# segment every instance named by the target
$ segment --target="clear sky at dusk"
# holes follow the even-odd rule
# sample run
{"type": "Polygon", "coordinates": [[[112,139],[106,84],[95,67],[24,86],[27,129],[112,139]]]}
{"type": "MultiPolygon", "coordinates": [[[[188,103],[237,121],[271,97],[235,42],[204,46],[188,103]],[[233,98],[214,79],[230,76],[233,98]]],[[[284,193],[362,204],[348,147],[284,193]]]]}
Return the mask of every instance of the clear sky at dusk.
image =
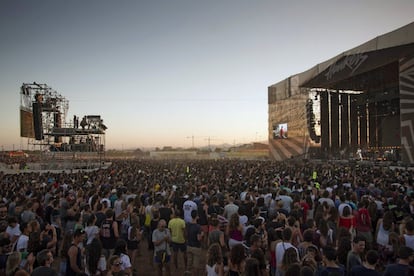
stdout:
{"type": "Polygon", "coordinates": [[[209,136],[212,144],[250,142],[256,140],[267,140],[267,87],[380,35],[414,21],[414,0],[408,0],[290,1],[212,0],[118,1],[96,0],[5,1],[0,2],[0,112],[1,124],[0,145],[5,149],[27,147],[27,140],[20,138],[19,109],[21,84],[25,82],[45,83],[70,100],[67,121],[76,116],[100,114],[108,128],[106,132],[106,148],[125,148],[175,146],[191,146],[193,134],[195,146],[205,146],[209,136]]]}

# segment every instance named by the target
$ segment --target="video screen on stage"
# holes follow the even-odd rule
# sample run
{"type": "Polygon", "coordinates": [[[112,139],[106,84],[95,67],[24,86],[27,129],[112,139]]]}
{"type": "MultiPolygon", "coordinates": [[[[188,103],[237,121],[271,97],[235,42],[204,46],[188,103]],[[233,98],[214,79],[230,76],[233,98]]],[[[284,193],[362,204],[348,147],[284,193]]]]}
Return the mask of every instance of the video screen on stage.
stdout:
{"type": "Polygon", "coordinates": [[[21,130],[20,136],[22,137],[33,138],[35,137],[34,133],[33,118],[33,113],[21,109],[20,112],[20,132],[21,130]]]}
{"type": "Polygon", "coordinates": [[[276,139],[286,139],[288,136],[288,124],[286,123],[282,123],[274,126],[273,131],[273,137],[276,139]]]}

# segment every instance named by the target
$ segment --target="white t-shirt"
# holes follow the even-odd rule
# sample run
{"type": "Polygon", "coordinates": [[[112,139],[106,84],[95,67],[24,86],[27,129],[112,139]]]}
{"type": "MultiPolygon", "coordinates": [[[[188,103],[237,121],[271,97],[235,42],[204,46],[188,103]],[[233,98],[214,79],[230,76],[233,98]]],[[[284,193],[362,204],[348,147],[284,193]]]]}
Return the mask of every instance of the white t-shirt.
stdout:
{"type": "Polygon", "coordinates": [[[102,198],[100,202],[102,203],[105,202],[107,203],[107,207],[111,207],[111,201],[107,198],[102,198]]]}
{"type": "Polygon", "coordinates": [[[123,270],[128,269],[132,267],[130,260],[130,257],[128,255],[121,253],[120,258],[121,263],[122,261],[121,270],[123,270]]]}
{"type": "Polygon", "coordinates": [[[352,213],[352,207],[347,203],[341,203],[338,207],[338,212],[341,217],[343,214],[343,209],[346,207],[344,206],[349,206],[352,213]]]}
{"type": "Polygon", "coordinates": [[[186,223],[190,223],[192,221],[191,214],[192,210],[197,210],[197,205],[194,201],[190,200],[186,200],[183,205],[184,219],[186,223]]]}
{"type": "Polygon", "coordinates": [[[22,234],[20,230],[20,225],[18,224],[17,223],[15,227],[11,227],[10,225],[6,228],[6,232],[10,237],[10,239],[13,239],[14,236],[18,237],[22,234]]]}
{"type": "Polygon", "coordinates": [[[116,218],[121,215],[122,211],[123,211],[122,207],[123,203],[123,200],[121,199],[117,199],[114,203],[114,208],[115,218],[116,218]]]}
{"type": "Polygon", "coordinates": [[[290,242],[280,242],[276,245],[275,249],[276,259],[276,263],[277,267],[280,267],[282,264],[283,257],[286,250],[291,247],[295,248],[296,251],[298,255],[299,256],[297,248],[293,246],[290,242]]]}
{"type": "Polygon", "coordinates": [[[22,234],[17,241],[16,250],[16,251],[23,252],[27,251],[29,237],[26,235],[22,234]]]}

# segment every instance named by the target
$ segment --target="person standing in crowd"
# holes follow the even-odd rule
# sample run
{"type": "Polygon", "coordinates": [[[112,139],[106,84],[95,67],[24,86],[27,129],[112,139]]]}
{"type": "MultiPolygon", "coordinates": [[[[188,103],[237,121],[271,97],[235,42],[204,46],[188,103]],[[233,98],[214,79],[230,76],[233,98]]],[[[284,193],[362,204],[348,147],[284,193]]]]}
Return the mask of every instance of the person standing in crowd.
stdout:
{"type": "Polygon", "coordinates": [[[118,239],[116,242],[116,243],[114,251],[114,255],[115,255],[119,256],[121,263],[121,270],[124,274],[128,275],[132,275],[132,267],[130,258],[128,254],[127,253],[127,245],[126,241],[122,239],[118,239]]]}
{"type": "Polygon", "coordinates": [[[120,259],[119,256],[115,255],[113,255],[109,258],[108,263],[107,272],[106,276],[114,276],[123,275],[122,271],[121,270],[121,266],[122,264],[120,259]]]}
{"type": "Polygon", "coordinates": [[[22,258],[21,253],[16,251],[11,253],[7,259],[6,266],[6,276],[13,276],[11,275],[20,276],[30,276],[33,269],[33,264],[35,260],[34,256],[31,254],[27,256],[27,261],[25,266],[23,269],[20,265],[22,258]]]}
{"type": "Polygon", "coordinates": [[[232,215],[238,212],[239,208],[235,203],[234,205],[234,198],[233,196],[229,196],[228,199],[228,203],[224,206],[224,210],[223,215],[229,222],[230,220],[232,215]]]}
{"type": "Polygon", "coordinates": [[[99,238],[93,238],[93,239],[85,248],[85,273],[88,275],[103,275],[103,274],[106,270],[107,263],[105,257],[102,253],[102,244],[99,238]]]}
{"type": "Polygon", "coordinates": [[[114,211],[111,209],[109,209],[105,212],[106,218],[102,223],[100,229],[100,238],[102,242],[103,248],[103,252],[106,258],[109,258],[113,253],[115,247],[116,241],[119,237],[118,225],[116,221],[115,222],[113,218],[114,216],[114,211]]]}
{"type": "Polygon", "coordinates": [[[322,261],[323,266],[322,267],[319,273],[320,276],[327,276],[331,275],[344,276],[345,274],[345,267],[337,263],[337,252],[335,248],[327,246],[327,247],[323,248],[322,261]]]}
{"type": "Polygon", "coordinates": [[[255,258],[247,258],[245,261],[245,271],[243,275],[248,276],[264,276],[261,271],[259,265],[259,261],[255,258]]]}
{"type": "Polygon", "coordinates": [[[377,265],[379,259],[379,255],[377,251],[373,250],[370,250],[366,253],[365,260],[362,265],[359,265],[352,267],[351,272],[351,276],[381,276],[381,274],[377,271],[376,270],[376,263],[377,265]]]}
{"type": "Polygon", "coordinates": [[[292,230],[289,228],[285,228],[282,233],[282,241],[277,244],[275,249],[276,259],[276,275],[280,276],[281,274],[282,261],[285,253],[287,249],[293,247],[298,254],[296,247],[295,248],[291,242],[292,236],[292,230]]]}
{"type": "Polygon", "coordinates": [[[213,243],[209,246],[207,254],[206,270],[207,276],[224,276],[224,271],[223,258],[221,246],[217,243],[213,243]]]}
{"type": "Polygon", "coordinates": [[[241,244],[243,241],[243,227],[240,221],[238,213],[236,212],[237,213],[233,213],[226,228],[226,234],[228,238],[228,243],[230,250],[234,245],[238,244],[241,244]]]}
{"type": "Polygon", "coordinates": [[[157,266],[158,276],[163,276],[163,268],[165,267],[166,272],[167,276],[171,276],[170,263],[170,259],[171,253],[169,244],[171,240],[171,236],[170,232],[166,227],[166,221],[161,219],[158,223],[158,227],[153,231],[152,236],[152,241],[154,245],[154,262],[157,266]],[[158,252],[162,253],[164,250],[165,256],[160,255],[158,252]]]}
{"type": "Polygon", "coordinates": [[[56,276],[58,275],[56,271],[51,268],[54,258],[53,260],[53,255],[51,251],[47,249],[43,249],[43,250],[39,252],[36,256],[36,259],[39,266],[33,270],[31,276],[56,276]]]}
{"type": "Polygon", "coordinates": [[[208,246],[213,245],[211,244],[216,243],[220,245],[221,250],[221,254],[223,258],[223,264],[226,265],[228,264],[228,260],[226,252],[228,251],[227,249],[227,245],[226,245],[224,232],[220,229],[219,221],[217,218],[217,214],[213,214],[210,219],[210,224],[209,228],[210,228],[208,236],[208,246]]]}
{"type": "Polygon", "coordinates": [[[237,276],[241,275],[245,272],[246,262],[246,254],[244,246],[241,244],[235,244],[231,249],[229,259],[229,267],[228,276],[237,276]]]}
{"type": "Polygon", "coordinates": [[[85,231],[82,229],[78,229],[74,232],[72,244],[69,249],[68,252],[68,262],[66,266],[66,276],[75,276],[84,273],[84,270],[82,266],[82,254],[81,249],[78,245],[84,240],[85,236],[85,231]]]}
{"type": "Polygon", "coordinates": [[[187,240],[188,263],[188,269],[194,276],[199,275],[200,271],[200,267],[201,249],[201,242],[203,239],[204,232],[203,234],[201,227],[197,222],[198,216],[198,211],[194,209],[191,213],[192,220],[191,223],[187,224],[187,234],[188,242],[187,240]]]}
{"type": "Polygon", "coordinates": [[[372,247],[373,238],[372,233],[372,224],[370,215],[367,208],[368,208],[369,202],[366,198],[363,198],[358,204],[358,209],[355,216],[356,218],[356,228],[357,234],[362,236],[365,237],[368,248],[372,247]]]}
{"type": "Polygon", "coordinates": [[[19,237],[16,242],[16,250],[20,252],[27,252],[28,246],[29,236],[32,231],[31,225],[29,223],[25,223],[25,222],[20,224],[20,229],[22,234],[19,237]]]}
{"type": "Polygon", "coordinates": [[[356,236],[353,240],[352,248],[349,252],[347,256],[347,264],[346,269],[347,275],[351,275],[351,271],[352,267],[363,264],[362,263],[362,259],[361,257],[364,252],[365,248],[365,238],[361,236],[356,236]]]}
{"type": "Polygon", "coordinates": [[[250,243],[251,245],[249,249],[249,257],[257,259],[259,263],[259,268],[263,276],[264,275],[265,275],[267,271],[267,264],[264,251],[262,248],[262,240],[260,236],[256,234],[253,234],[250,239],[250,243]]]}
{"type": "Polygon", "coordinates": [[[8,225],[6,229],[6,233],[9,235],[10,241],[14,244],[20,236],[22,233],[20,229],[20,226],[18,222],[16,217],[12,216],[8,218],[8,225]]]}
{"type": "Polygon", "coordinates": [[[207,198],[203,195],[201,195],[200,198],[201,202],[198,205],[198,219],[197,223],[201,226],[201,229],[203,233],[203,239],[201,243],[202,248],[207,249],[208,230],[209,226],[208,217],[208,207],[209,207],[207,198]]]}
{"type": "Polygon", "coordinates": [[[401,246],[398,252],[399,259],[396,263],[388,265],[385,270],[383,276],[405,275],[407,275],[410,265],[414,260],[414,250],[409,247],[405,246],[401,246]]]}
{"type": "Polygon", "coordinates": [[[137,214],[132,212],[131,217],[131,224],[128,229],[128,237],[127,242],[128,254],[130,257],[132,266],[135,270],[136,266],[136,259],[138,255],[140,240],[141,242],[143,230],[140,229],[139,219],[137,214]]]}
{"type": "Polygon", "coordinates": [[[414,219],[411,219],[405,223],[405,229],[403,234],[402,237],[403,244],[408,247],[409,247],[414,250],[414,219]]]}
{"type": "Polygon", "coordinates": [[[191,213],[193,210],[197,210],[198,208],[197,204],[193,201],[194,197],[194,196],[191,192],[188,196],[187,200],[183,203],[183,207],[182,207],[184,214],[184,221],[187,223],[191,223],[192,219],[191,217],[191,213]]]}
{"type": "Polygon", "coordinates": [[[178,269],[178,256],[180,250],[182,254],[184,262],[185,270],[187,269],[187,256],[186,233],[186,225],[184,220],[182,217],[182,210],[177,210],[168,224],[168,229],[170,230],[172,238],[172,242],[171,243],[173,251],[173,262],[176,269],[178,269]]]}

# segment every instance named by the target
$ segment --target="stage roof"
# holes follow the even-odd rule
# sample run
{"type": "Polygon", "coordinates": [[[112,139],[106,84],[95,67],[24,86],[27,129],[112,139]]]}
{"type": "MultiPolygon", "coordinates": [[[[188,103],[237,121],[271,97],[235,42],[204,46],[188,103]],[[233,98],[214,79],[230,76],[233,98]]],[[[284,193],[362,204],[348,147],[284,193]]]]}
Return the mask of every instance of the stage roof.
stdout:
{"type": "Polygon", "coordinates": [[[390,32],[377,37],[349,50],[342,53],[324,62],[320,63],[308,70],[290,77],[269,87],[269,91],[276,92],[278,100],[292,95],[292,91],[286,92],[287,88],[298,92],[300,87],[317,88],[346,89],[352,89],[352,87],[343,87],[346,79],[354,78],[362,73],[367,72],[397,61],[401,58],[410,54],[414,53],[414,22],[390,32]]]}

